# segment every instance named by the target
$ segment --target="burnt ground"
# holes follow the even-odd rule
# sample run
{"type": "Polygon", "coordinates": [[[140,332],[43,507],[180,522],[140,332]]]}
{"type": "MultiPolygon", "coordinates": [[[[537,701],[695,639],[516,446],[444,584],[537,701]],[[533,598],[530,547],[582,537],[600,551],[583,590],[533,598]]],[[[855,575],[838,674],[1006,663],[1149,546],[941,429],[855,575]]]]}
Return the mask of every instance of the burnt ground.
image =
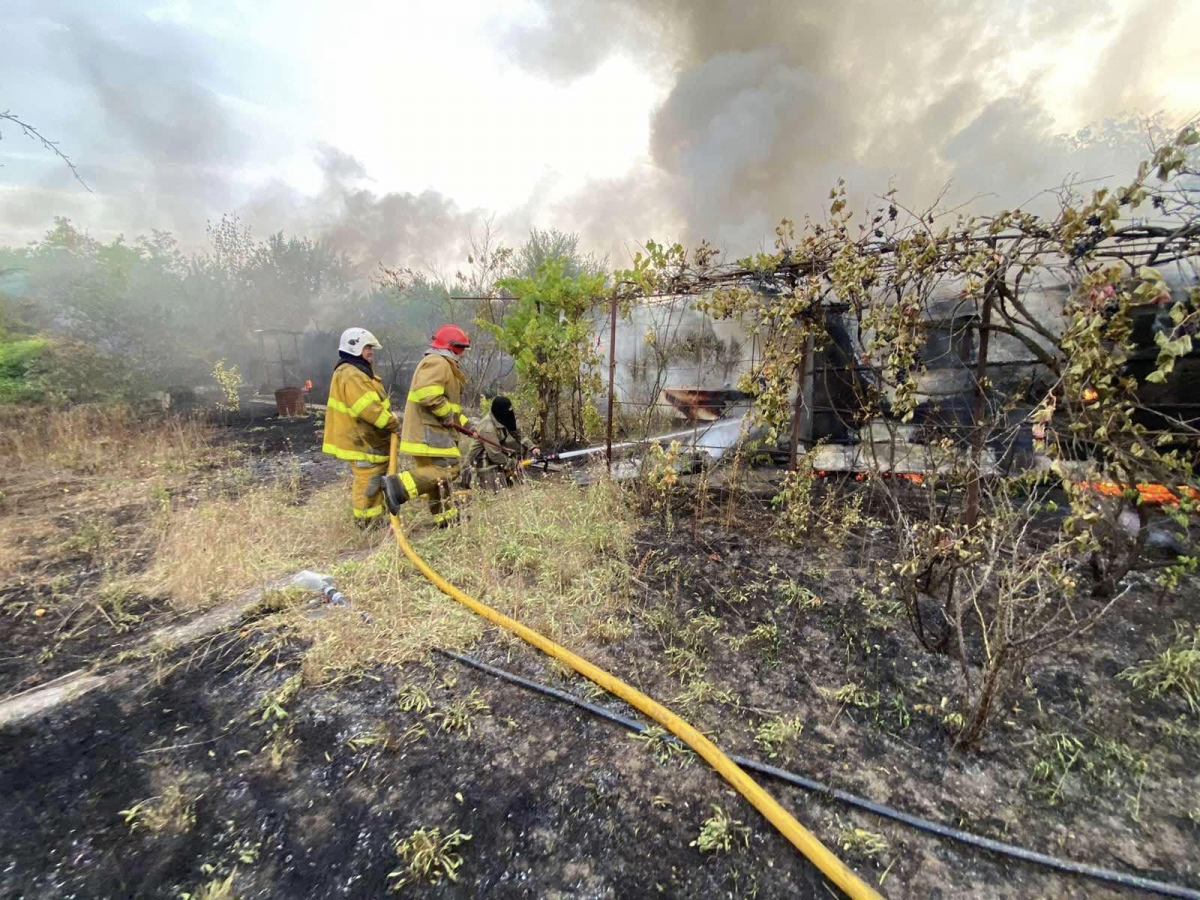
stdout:
{"type": "Polygon", "coordinates": [[[340,465],[319,452],[319,416],[281,418],[269,407],[255,407],[243,412],[214,418],[215,438],[212,455],[180,462],[179,470],[156,479],[159,494],[148,497],[145,483],[132,479],[83,479],[68,472],[49,471],[42,482],[23,490],[24,473],[6,473],[0,480],[2,525],[24,535],[20,545],[26,561],[0,588],[0,619],[6,635],[0,654],[0,697],[19,693],[134,647],[151,632],[179,619],[167,598],[109,586],[117,569],[121,576],[134,576],[146,569],[153,555],[153,532],[161,526],[155,514],[162,502],[178,509],[219,495],[234,495],[248,485],[267,483],[284,473],[297,475],[302,495],[339,477],[340,465]],[[94,491],[80,502],[80,483],[86,480],[94,491]]]}
{"type": "MultiPolygon", "coordinates": [[[[794,850],[700,762],[675,755],[661,764],[649,747],[609,723],[441,658],[280,700],[281,713],[264,712],[263,697],[278,696],[298,670],[303,647],[287,646],[266,622],[248,623],[218,640],[180,651],[52,713],[0,731],[0,897],[176,897],[233,874],[236,897],[380,897],[399,863],[392,843],[422,826],[469,833],[456,883],[406,885],[402,897],[838,897],[794,850]],[[750,827],[749,845],[708,857],[691,845],[714,802],[750,827]],[[422,685],[434,705],[428,712],[404,711],[396,701],[401,685],[422,685]],[[439,724],[474,697],[468,730],[439,724]],[[145,814],[182,797],[167,822],[145,814]]],[[[876,590],[888,560],[873,557],[871,540],[842,547],[780,544],[760,503],[739,503],[737,529],[725,529],[719,501],[700,522],[688,505],[648,523],[639,536],[631,629],[588,647],[589,657],[683,713],[728,751],[762,759],[753,731],[768,716],[799,717],[804,729],[772,762],[909,812],[1049,853],[1200,888],[1196,848],[1200,835],[1200,721],[1172,698],[1151,700],[1114,676],[1172,634],[1172,620],[1197,621],[1195,586],[1165,596],[1141,587],[1091,635],[1030,666],[1028,691],[1010,701],[981,749],[954,752],[943,717],[957,674],[951,662],[920,649],[900,612],[876,590]],[[1066,735],[1082,748],[1072,765],[1037,779],[1034,772],[1066,735]],[[849,683],[859,687],[852,702],[831,695],[849,683]]],[[[838,854],[890,897],[1111,898],[1137,895],[956,845],[764,779],[763,785],[831,847],[857,827],[883,840],[874,850],[858,841],[838,854]]],[[[494,632],[473,652],[490,662],[583,695],[589,686],[494,632]]]]}
{"type": "Polygon", "coordinates": [[[129,694],[97,696],[55,721],[52,737],[42,722],[0,734],[0,752],[16,762],[3,789],[5,863],[0,873],[0,892],[7,897],[173,897],[206,881],[205,865],[219,874],[238,869],[238,897],[381,897],[398,862],[387,838],[433,824],[471,834],[457,884],[410,886],[404,896],[553,897],[717,896],[758,883],[760,896],[826,896],[806,864],[770,829],[755,829],[749,851],[707,862],[688,846],[709,801],[737,804],[701,766],[660,768],[625,734],[554,702],[536,698],[466,669],[417,670],[403,674],[429,684],[435,709],[476,689],[491,711],[473,714],[470,734],[437,732],[407,740],[403,733],[424,717],[397,710],[395,681],[365,682],[348,693],[310,696],[289,715],[278,768],[269,757],[272,738],[257,709],[262,691],[282,685],[287,669],[248,681],[206,664],[129,694]],[[129,831],[120,812],[183,777],[194,800],[195,825],[176,832],[129,831]],[[352,736],[384,729],[390,743],[353,749],[352,736]]]}
{"type": "MultiPolygon", "coordinates": [[[[796,767],[819,780],[929,818],[1048,853],[1198,887],[1200,872],[1195,847],[1200,836],[1200,722],[1179,698],[1151,699],[1115,677],[1172,637],[1174,621],[1195,623],[1200,616],[1194,582],[1166,596],[1139,574],[1128,598],[1089,635],[1031,664],[1024,694],[1011,698],[980,749],[956,753],[944,717],[958,679],[957,664],[921,649],[901,609],[881,593],[891,560],[874,557],[875,541],[855,539],[847,547],[788,547],[770,535],[771,519],[762,509],[744,503],[736,532],[692,520],[677,510],[673,536],[654,535],[642,541],[651,607],[675,616],[668,628],[641,634],[643,646],[630,655],[642,661],[694,642],[686,623],[704,612],[722,623],[700,643],[715,688],[732,691],[730,702],[700,704],[693,721],[720,735],[723,748],[760,757],[749,737],[765,711],[801,716],[806,726],[793,754],[796,767]],[[1038,763],[1055,762],[1054,743],[1064,737],[1079,741],[1082,751],[1071,767],[1054,766],[1048,779],[1035,775],[1038,763]],[[858,685],[858,700],[839,700],[830,694],[848,684],[858,685]],[[778,637],[761,638],[760,626],[777,626],[778,637]],[[1163,734],[1166,723],[1183,726],[1186,734],[1163,734]]],[[[1098,884],[1045,876],[1037,869],[979,858],[964,870],[952,845],[929,845],[910,831],[864,816],[862,826],[884,834],[891,849],[857,863],[868,869],[893,863],[888,880],[906,887],[900,895],[933,896],[940,885],[970,896],[1108,896],[1098,884]]],[[[672,681],[659,666],[638,666],[638,682],[668,696],[672,681]]]]}

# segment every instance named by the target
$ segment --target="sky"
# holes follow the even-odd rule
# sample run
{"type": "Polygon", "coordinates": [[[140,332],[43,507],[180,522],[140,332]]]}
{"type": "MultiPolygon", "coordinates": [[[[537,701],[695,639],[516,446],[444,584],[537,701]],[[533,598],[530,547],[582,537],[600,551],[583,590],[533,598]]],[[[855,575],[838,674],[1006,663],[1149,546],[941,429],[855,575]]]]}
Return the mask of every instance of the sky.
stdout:
{"type": "Polygon", "coordinates": [[[1065,180],[1126,176],[1147,150],[1147,120],[1172,129],[1200,112],[1199,0],[933,0],[929,2],[773,0],[741,3],[680,0],[500,0],[493,2],[187,0],[7,0],[0,35],[0,105],[48,134],[76,164],[90,194],[54,156],[0,122],[0,243],[21,243],[38,237],[62,214],[100,239],[170,229],[186,248],[203,243],[206,222],[235,212],[260,235],[278,231],[326,238],[362,260],[453,270],[486,222],[513,244],[535,226],[580,232],[584,245],[621,266],[645,239],[709,240],[737,255],[768,244],[778,219],[821,215],[834,180],[844,177],[857,204],[895,187],[910,204],[1012,208],[1065,180]]]}

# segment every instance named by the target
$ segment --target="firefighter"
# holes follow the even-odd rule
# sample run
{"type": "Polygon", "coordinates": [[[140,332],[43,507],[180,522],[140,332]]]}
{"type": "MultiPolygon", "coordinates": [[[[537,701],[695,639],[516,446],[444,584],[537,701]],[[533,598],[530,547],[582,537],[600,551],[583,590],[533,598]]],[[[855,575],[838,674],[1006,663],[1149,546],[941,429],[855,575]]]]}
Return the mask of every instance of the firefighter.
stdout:
{"type": "Polygon", "coordinates": [[[492,402],[489,413],[481,420],[476,429],[480,437],[472,439],[468,452],[467,461],[480,485],[494,489],[511,486],[520,471],[519,460],[526,455],[540,457],[540,449],[522,434],[517,424],[511,400],[505,396],[497,396],[492,402]],[[490,445],[480,438],[486,439],[512,451],[511,455],[490,445]]]}
{"type": "Polygon", "coordinates": [[[380,490],[380,479],[386,472],[389,456],[390,435],[400,429],[399,421],[391,409],[390,399],[374,369],[372,358],[381,345],[372,333],[363,328],[353,327],[343,331],[339,345],[339,360],[332,376],[325,420],[323,451],[349,463],[353,477],[352,490],[353,517],[362,528],[379,521],[384,508],[380,490]]]}
{"type": "Polygon", "coordinates": [[[441,528],[457,523],[458,512],[452,502],[452,486],[461,471],[461,455],[455,426],[467,428],[469,419],[462,413],[461,398],[466,378],[459,365],[459,359],[470,346],[469,336],[458,325],[446,324],[436,329],[429,348],[414,371],[404,413],[399,451],[411,458],[411,469],[383,479],[384,497],[389,510],[395,515],[401,504],[420,496],[426,497],[435,522],[441,528]]]}

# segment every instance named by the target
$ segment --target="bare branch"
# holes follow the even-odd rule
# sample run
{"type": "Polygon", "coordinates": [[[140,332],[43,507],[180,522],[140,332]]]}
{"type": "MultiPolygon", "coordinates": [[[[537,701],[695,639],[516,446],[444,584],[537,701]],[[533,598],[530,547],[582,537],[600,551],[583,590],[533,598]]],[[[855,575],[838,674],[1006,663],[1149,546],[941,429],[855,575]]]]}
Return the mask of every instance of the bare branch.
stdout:
{"type": "Polygon", "coordinates": [[[6,110],[0,114],[0,121],[7,121],[20,128],[23,134],[30,139],[40,143],[44,149],[48,150],[57,155],[70,170],[75,178],[88,192],[92,192],[91,188],[81,177],[74,163],[58,146],[57,141],[52,141],[45,136],[35,127],[24,121],[10,111],[6,110]]]}

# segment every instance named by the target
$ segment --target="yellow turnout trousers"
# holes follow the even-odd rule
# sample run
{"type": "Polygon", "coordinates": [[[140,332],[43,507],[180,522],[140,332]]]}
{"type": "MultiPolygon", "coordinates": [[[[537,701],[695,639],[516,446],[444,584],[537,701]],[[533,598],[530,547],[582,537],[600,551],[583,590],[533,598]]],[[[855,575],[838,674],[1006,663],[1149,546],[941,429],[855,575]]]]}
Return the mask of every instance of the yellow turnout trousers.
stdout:
{"type": "Polygon", "coordinates": [[[458,512],[453,503],[453,484],[460,472],[459,458],[440,457],[410,456],[412,468],[396,473],[410,501],[421,495],[427,498],[431,514],[437,524],[449,523],[458,517],[458,512]]]}
{"type": "Polygon", "coordinates": [[[353,478],[351,494],[354,518],[358,524],[363,525],[383,514],[385,510],[381,491],[377,488],[374,493],[368,493],[368,480],[374,476],[381,476],[387,472],[388,462],[374,463],[364,460],[356,460],[349,463],[353,478]]]}

